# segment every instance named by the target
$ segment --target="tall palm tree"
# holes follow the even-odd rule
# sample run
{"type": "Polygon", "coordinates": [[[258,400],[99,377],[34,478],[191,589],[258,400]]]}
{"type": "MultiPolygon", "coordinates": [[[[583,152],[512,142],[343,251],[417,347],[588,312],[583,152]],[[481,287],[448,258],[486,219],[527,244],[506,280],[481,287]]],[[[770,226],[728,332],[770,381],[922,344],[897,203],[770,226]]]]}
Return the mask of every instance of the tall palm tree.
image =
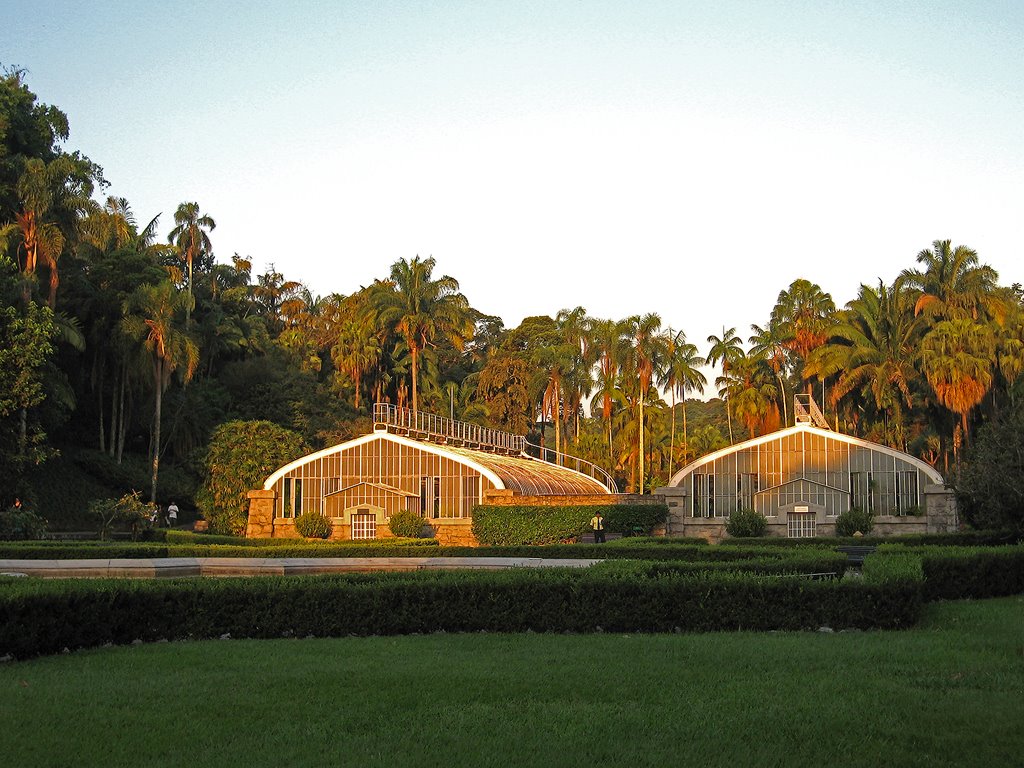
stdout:
{"type": "MultiPolygon", "coordinates": [[[[644,406],[653,382],[660,375],[666,359],[666,344],[661,329],[661,317],[654,312],[643,316],[633,316],[626,321],[631,342],[631,355],[629,368],[637,377],[638,436],[637,449],[641,489],[644,487],[645,476],[644,406]]],[[[632,477],[630,485],[635,488],[635,477],[632,477]]],[[[632,471],[635,476],[636,468],[635,461],[632,471]]]]}
{"type": "Polygon", "coordinates": [[[377,291],[377,305],[382,323],[393,326],[405,342],[411,357],[412,410],[415,414],[418,409],[418,382],[420,370],[420,358],[425,348],[443,338],[461,350],[464,343],[471,338],[474,329],[468,301],[460,291],[457,279],[446,275],[434,280],[432,274],[437,262],[432,256],[422,261],[418,256],[409,261],[402,259],[392,265],[389,283],[382,283],[383,289],[377,291]]]}
{"type": "Polygon", "coordinates": [[[168,242],[176,245],[185,258],[187,270],[188,303],[186,307],[186,330],[190,329],[193,300],[193,267],[195,259],[203,253],[209,254],[212,250],[209,233],[215,229],[216,223],[210,216],[201,213],[198,203],[194,202],[180,203],[174,214],[175,226],[168,235],[168,242]]]}
{"type": "Polygon", "coordinates": [[[961,245],[953,247],[950,240],[935,240],[931,249],[925,249],[919,252],[915,260],[924,268],[902,271],[899,280],[916,292],[917,298],[914,313],[947,320],[966,318],[977,320],[985,309],[995,309],[999,302],[995,291],[999,274],[988,265],[980,265],[977,253],[971,248],[961,245]]]}
{"type": "Polygon", "coordinates": [[[616,399],[622,399],[618,387],[618,373],[626,354],[628,344],[624,323],[618,321],[602,319],[592,319],[589,325],[589,333],[592,354],[596,358],[597,370],[597,393],[595,397],[599,398],[602,417],[606,421],[610,467],[609,472],[614,471],[613,429],[613,406],[616,399]]]}
{"type": "Polygon", "coordinates": [[[571,350],[569,364],[565,371],[562,383],[564,396],[563,419],[568,430],[570,418],[574,419],[573,432],[575,441],[579,437],[579,417],[583,400],[590,392],[593,386],[592,369],[595,361],[589,333],[590,321],[583,306],[570,310],[560,310],[555,319],[561,335],[567,347],[571,350]]]}
{"type": "MultiPolygon", "coordinates": [[[[792,282],[788,289],[781,291],[771,315],[770,324],[776,328],[781,335],[784,346],[791,351],[800,364],[799,374],[801,379],[807,378],[803,369],[810,352],[827,340],[835,311],[835,305],[830,295],[822,291],[818,285],[801,278],[792,282]]],[[[807,393],[811,395],[812,385],[807,379],[807,393]]]]}
{"type": "Polygon", "coordinates": [[[672,393],[669,462],[668,478],[674,476],[675,447],[674,441],[675,429],[676,396],[680,397],[683,404],[683,458],[685,463],[687,447],[687,429],[686,394],[690,391],[703,392],[707,382],[706,378],[699,368],[706,364],[706,360],[698,355],[697,346],[687,342],[685,332],[673,333],[670,328],[666,335],[666,362],[658,381],[659,386],[666,388],[672,393]]]}
{"type": "Polygon", "coordinates": [[[381,346],[376,331],[375,317],[371,314],[350,317],[344,321],[338,331],[337,341],[331,350],[332,357],[337,368],[346,372],[353,382],[355,391],[354,404],[357,411],[360,407],[360,393],[366,371],[378,362],[381,356],[381,346]]]}
{"type": "Polygon", "coordinates": [[[160,454],[162,395],[170,383],[172,374],[180,367],[185,383],[191,378],[199,362],[199,351],[191,337],[178,326],[178,314],[190,304],[190,300],[178,291],[169,280],[156,285],[142,285],[125,301],[123,327],[126,335],[140,343],[151,363],[154,389],[154,410],[151,463],[152,471],[151,502],[155,504],[160,454]]]}
{"type": "Polygon", "coordinates": [[[777,325],[769,322],[765,328],[752,323],[751,328],[753,334],[747,340],[751,344],[750,355],[765,359],[777,378],[779,386],[779,399],[782,406],[783,416],[783,426],[788,426],[788,400],[783,373],[787,364],[787,352],[782,334],[777,325]]]}
{"type": "MultiPolygon", "coordinates": [[[[753,355],[747,355],[731,364],[728,373],[716,380],[738,418],[744,422],[751,437],[756,436],[758,425],[763,424],[767,416],[776,408],[777,389],[773,380],[774,376],[766,358],[753,355]]],[[[773,412],[777,419],[777,411],[773,412]]]]}
{"type": "MultiPolygon", "coordinates": [[[[736,333],[736,328],[725,329],[723,325],[722,336],[709,335],[707,340],[711,347],[706,358],[706,363],[713,366],[721,362],[723,377],[727,376],[731,366],[740,360],[745,356],[741,340],[736,333]]],[[[730,443],[734,442],[731,418],[731,407],[727,398],[726,404],[730,443]]]]}
{"type": "MultiPolygon", "coordinates": [[[[995,356],[995,340],[991,327],[966,318],[940,321],[925,337],[921,346],[921,363],[928,381],[941,404],[961,418],[957,429],[965,443],[969,441],[968,413],[983,400],[993,381],[993,367],[995,356]]],[[[957,436],[954,432],[954,455],[958,458],[959,450],[957,436]]]]}
{"type": "Polygon", "coordinates": [[[811,353],[807,363],[807,372],[820,378],[836,376],[830,395],[831,404],[835,406],[850,393],[858,393],[885,418],[887,441],[894,447],[906,448],[903,409],[911,407],[914,381],[919,377],[915,368],[920,324],[914,316],[912,297],[909,289],[897,282],[890,290],[880,280],[877,289],[861,284],[858,296],[839,313],[830,339],[811,353]]]}
{"type": "Polygon", "coordinates": [[[31,294],[31,284],[41,261],[50,266],[50,278],[51,284],[49,306],[54,308],[57,283],[57,263],[65,244],[65,237],[59,226],[48,218],[55,201],[54,179],[56,160],[48,166],[41,159],[33,158],[26,162],[24,171],[17,182],[17,192],[23,208],[15,214],[17,233],[21,242],[20,249],[24,254],[23,281],[23,303],[27,305],[31,294]]]}

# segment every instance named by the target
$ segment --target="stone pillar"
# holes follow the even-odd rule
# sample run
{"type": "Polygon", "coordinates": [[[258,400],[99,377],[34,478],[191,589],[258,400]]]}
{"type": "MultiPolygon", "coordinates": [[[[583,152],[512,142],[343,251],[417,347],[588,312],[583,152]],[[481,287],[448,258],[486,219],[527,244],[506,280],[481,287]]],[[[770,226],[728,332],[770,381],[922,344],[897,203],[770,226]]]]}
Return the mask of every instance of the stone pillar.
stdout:
{"type": "Polygon", "coordinates": [[[655,489],[654,495],[662,497],[668,508],[665,526],[665,536],[680,535],[685,535],[684,528],[684,520],[687,507],[686,503],[687,497],[685,487],[677,486],[671,486],[655,489]]]}
{"type": "Polygon", "coordinates": [[[277,494],[274,490],[267,490],[259,489],[250,491],[246,494],[249,501],[249,511],[246,529],[246,538],[272,538],[274,533],[274,518],[277,494]]]}
{"type": "Polygon", "coordinates": [[[928,533],[940,533],[953,532],[958,529],[958,519],[956,499],[953,490],[938,484],[929,484],[924,487],[924,510],[926,517],[928,533]]]}

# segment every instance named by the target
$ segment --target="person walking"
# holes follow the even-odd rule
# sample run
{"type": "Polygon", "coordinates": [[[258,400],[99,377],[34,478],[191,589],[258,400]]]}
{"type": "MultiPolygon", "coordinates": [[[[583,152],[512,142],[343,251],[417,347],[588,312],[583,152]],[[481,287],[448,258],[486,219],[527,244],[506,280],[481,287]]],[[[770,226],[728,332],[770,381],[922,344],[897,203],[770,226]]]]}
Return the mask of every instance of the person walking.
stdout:
{"type": "Polygon", "coordinates": [[[590,524],[594,534],[594,539],[595,543],[605,543],[605,526],[604,519],[599,509],[592,518],[590,524]]]}
{"type": "Polygon", "coordinates": [[[168,527],[175,527],[177,523],[178,512],[178,508],[175,502],[172,500],[167,510],[168,527]]]}

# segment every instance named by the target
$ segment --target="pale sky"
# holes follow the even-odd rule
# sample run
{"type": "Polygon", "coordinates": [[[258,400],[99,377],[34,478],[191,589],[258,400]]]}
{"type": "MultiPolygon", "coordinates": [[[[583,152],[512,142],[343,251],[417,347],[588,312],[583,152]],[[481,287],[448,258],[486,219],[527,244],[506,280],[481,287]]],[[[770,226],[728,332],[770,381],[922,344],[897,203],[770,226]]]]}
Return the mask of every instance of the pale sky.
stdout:
{"type": "Polygon", "coordinates": [[[515,326],[525,316],[583,305],[592,316],[616,318],[654,311],[706,353],[706,336],[734,325],[745,340],[751,323],[765,324],[779,292],[800,276],[818,283],[841,305],[855,297],[858,284],[891,280],[937,238],[972,246],[1006,284],[1024,281],[1024,2],[1002,2],[483,2],[102,3],[7,0],[0,35],[0,63],[25,68],[30,89],[68,114],[72,129],[67,149],[79,149],[104,168],[111,194],[127,197],[142,224],[160,212],[164,236],[179,202],[194,201],[218,222],[211,238],[220,262],[239,252],[260,272],[270,263],[317,294],[353,292],[386,274],[397,259],[434,255],[438,273],[456,276],[472,305],[515,326]]]}

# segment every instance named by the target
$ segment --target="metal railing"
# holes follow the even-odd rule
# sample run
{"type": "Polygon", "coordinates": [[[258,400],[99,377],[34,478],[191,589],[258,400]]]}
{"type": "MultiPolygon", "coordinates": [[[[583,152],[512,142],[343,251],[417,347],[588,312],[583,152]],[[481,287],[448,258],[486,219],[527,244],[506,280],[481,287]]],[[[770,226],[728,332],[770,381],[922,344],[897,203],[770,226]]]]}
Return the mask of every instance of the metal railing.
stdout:
{"type": "Polygon", "coordinates": [[[510,433],[421,411],[415,411],[385,403],[376,403],[374,407],[374,427],[392,428],[413,433],[426,439],[432,441],[495,449],[511,453],[523,453],[526,442],[524,437],[510,433]]]}
{"type": "Polygon", "coordinates": [[[568,454],[561,453],[526,441],[526,453],[543,461],[570,469],[593,478],[604,485],[610,493],[618,493],[617,487],[611,475],[600,467],[590,462],[568,454]]]}

